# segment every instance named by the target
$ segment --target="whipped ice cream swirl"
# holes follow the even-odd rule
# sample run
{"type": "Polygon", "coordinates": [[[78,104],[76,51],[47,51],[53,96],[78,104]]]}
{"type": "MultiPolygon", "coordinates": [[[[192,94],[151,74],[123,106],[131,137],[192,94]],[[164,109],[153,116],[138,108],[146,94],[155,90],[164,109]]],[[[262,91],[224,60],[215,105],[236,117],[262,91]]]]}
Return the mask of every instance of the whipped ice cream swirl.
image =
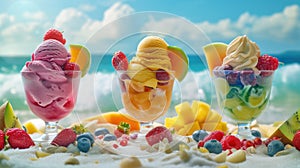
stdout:
{"type": "Polygon", "coordinates": [[[258,60],[259,55],[260,57],[260,50],[256,43],[251,41],[246,35],[242,36],[239,36],[232,41],[228,46],[226,53],[226,56],[223,61],[223,65],[228,65],[232,66],[234,70],[252,69],[256,71],[256,67],[258,60]]]}

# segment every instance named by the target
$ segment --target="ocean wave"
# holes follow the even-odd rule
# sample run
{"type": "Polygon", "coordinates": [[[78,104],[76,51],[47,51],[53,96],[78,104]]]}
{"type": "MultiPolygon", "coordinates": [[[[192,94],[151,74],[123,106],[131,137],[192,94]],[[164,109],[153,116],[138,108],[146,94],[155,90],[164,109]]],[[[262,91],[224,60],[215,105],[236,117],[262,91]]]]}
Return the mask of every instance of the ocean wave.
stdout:
{"type": "MultiPolygon", "coordinates": [[[[114,73],[106,73],[96,72],[98,73],[88,74],[81,80],[76,107],[75,108],[77,117],[93,115],[109,111],[114,111],[122,108],[122,106],[119,94],[119,90],[116,84],[116,77],[114,73]]],[[[285,119],[298,109],[300,108],[299,101],[300,103],[300,86],[299,88],[300,78],[297,77],[300,73],[300,64],[291,64],[282,66],[276,71],[273,82],[273,86],[269,105],[263,114],[257,119],[260,121],[270,123],[279,120],[285,119]]],[[[170,116],[174,114],[174,106],[184,101],[202,100],[210,104],[213,108],[218,109],[218,107],[211,79],[208,71],[194,72],[190,71],[185,79],[180,83],[176,80],[173,93],[172,102],[168,115],[170,116]]],[[[3,102],[9,100],[16,111],[30,111],[26,103],[20,74],[0,74],[0,100],[3,102]]]]}

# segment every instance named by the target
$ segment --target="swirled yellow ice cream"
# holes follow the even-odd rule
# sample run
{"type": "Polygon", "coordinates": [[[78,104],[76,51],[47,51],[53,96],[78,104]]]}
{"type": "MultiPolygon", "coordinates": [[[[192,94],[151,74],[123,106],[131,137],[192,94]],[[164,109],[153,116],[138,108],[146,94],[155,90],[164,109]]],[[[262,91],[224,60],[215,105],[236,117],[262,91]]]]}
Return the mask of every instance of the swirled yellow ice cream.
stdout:
{"type": "Polygon", "coordinates": [[[135,57],[133,57],[128,68],[130,70],[136,70],[136,68],[142,69],[144,68],[148,68],[152,70],[156,70],[161,69],[167,71],[171,70],[171,63],[170,59],[168,55],[168,45],[162,38],[155,36],[147,36],[140,42],[137,48],[137,52],[135,57]]]}
{"type": "Polygon", "coordinates": [[[256,43],[251,41],[246,35],[242,36],[239,36],[232,41],[228,46],[226,53],[226,56],[223,61],[223,65],[229,65],[233,67],[233,70],[237,70],[250,69],[256,70],[256,66],[258,61],[258,57],[260,56],[260,50],[256,43]]]}

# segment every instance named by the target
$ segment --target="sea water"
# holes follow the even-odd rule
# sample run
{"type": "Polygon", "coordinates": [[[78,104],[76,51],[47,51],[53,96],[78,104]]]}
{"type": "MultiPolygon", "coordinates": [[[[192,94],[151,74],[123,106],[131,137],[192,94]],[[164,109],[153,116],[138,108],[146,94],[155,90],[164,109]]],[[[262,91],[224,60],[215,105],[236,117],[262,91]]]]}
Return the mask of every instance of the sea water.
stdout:
{"type": "MultiPolygon", "coordinates": [[[[116,111],[123,108],[120,98],[119,91],[116,80],[116,75],[111,64],[111,55],[100,56],[95,54],[92,58],[91,68],[88,74],[81,80],[77,102],[74,112],[64,120],[69,123],[82,118],[96,115],[110,111],[116,111]]],[[[291,114],[300,108],[300,89],[299,85],[300,81],[300,58],[297,60],[289,60],[287,56],[279,61],[284,62],[275,73],[273,81],[273,85],[269,104],[267,108],[257,120],[266,123],[270,123],[288,118],[291,114]]],[[[191,102],[197,100],[205,101],[218,111],[219,111],[216,99],[214,88],[208,71],[205,64],[201,61],[200,57],[194,55],[189,57],[190,62],[188,74],[185,79],[181,82],[176,81],[174,87],[172,102],[168,113],[164,117],[175,115],[174,106],[184,101],[191,102]]],[[[21,77],[19,73],[26,61],[30,60],[30,57],[0,57],[0,102],[10,101],[21,120],[27,120],[32,118],[36,118],[30,111],[26,103],[21,77]]]]}

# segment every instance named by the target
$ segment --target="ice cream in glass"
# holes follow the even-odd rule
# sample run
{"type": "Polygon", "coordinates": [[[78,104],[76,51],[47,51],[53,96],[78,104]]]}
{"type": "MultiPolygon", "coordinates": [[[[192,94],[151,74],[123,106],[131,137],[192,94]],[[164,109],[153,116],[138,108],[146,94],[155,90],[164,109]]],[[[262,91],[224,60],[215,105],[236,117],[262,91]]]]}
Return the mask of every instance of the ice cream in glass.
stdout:
{"type": "MultiPolygon", "coordinates": [[[[57,122],[71,113],[76,103],[81,76],[80,66],[75,62],[70,62],[71,55],[64,46],[62,35],[60,38],[54,38],[58,35],[53,35],[53,37],[44,40],[36,49],[32,55],[31,60],[27,62],[21,71],[22,80],[26,97],[27,103],[31,111],[38,117],[45,121],[45,134],[33,140],[37,141],[46,142],[51,141],[57,132],[57,122]]],[[[50,33],[50,34],[58,30],[50,29],[45,36],[50,33]]]]}
{"type": "Polygon", "coordinates": [[[250,126],[251,122],[259,116],[266,107],[269,101],[271,91],[273,75],[278,66],[278,59],[267,54],[263,55],[260,54],[260,50],[256,43],[252,41],[245,35],[236,37],[231,43],[227,45],[223,43],[213,43],[208,45],[203,48],[204,50],[205,56],[211,60],[214,59],[222,63],[221,65],[213,66],[211,74],[212,74],[214,84],[217,95],[217,98],[220,108],[225,115],[237,122],[238,128],[238,132],[237,136],[241,138],[251,139],[255,138],[251,134],[250,126]],[[223,53],[225,47],[227,53],[223,53]]]}
{"type": "Polygon", "coordinates": [[[172,97],[172,92],[175,79],[182,80],[186,74],[188,65],[188,61],[186,56],[182,50],[179,47],[169,46],[163,38],[156,36],[147,36],[139,42],[135,56],[128,62],[126,55],[123,52],[119,51],[115,53],[112,59],[112,63],[117,73],[120,86],[122,103],[124,107],[123,111],[138,120],[145,123],[150,123],[162,116],[168,111],[172,97]],[[174,67],[175,64],[181,64],[181,66],[174,67]],[[180,69],[184,66],[185,70],[180,69]]]}

